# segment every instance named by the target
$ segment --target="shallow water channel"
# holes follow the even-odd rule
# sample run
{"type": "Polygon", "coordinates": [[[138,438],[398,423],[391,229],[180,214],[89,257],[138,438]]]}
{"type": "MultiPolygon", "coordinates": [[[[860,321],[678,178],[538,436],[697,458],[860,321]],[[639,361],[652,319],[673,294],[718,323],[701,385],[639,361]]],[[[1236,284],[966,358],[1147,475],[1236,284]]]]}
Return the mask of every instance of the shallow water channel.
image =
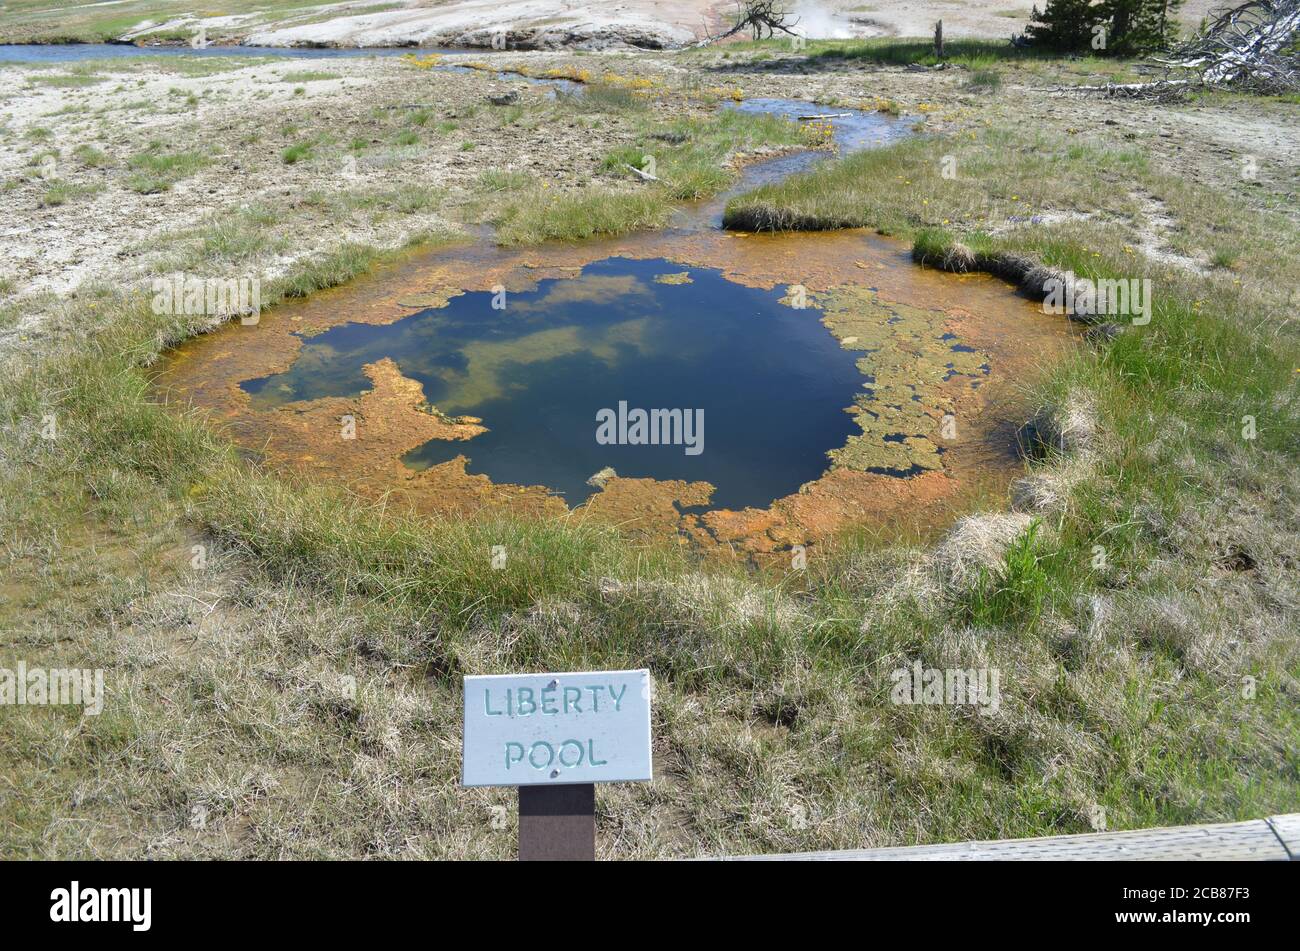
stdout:
{"type": "MultiPolygon", "coordinates": [[[[370,494],[388,494],[426,511],[463,514],[496,509],[557,516],[576,506],[635,531],[761,554],[820,539],[848,525],[945,510],[965,493],[1009,479],[1017,466],[1012,433],[1025,408],[1019,387],[1069,340],[1065,321],[1045,315],[991,277],[943,274],[912,265],[906,247],[864,231],[763,235],[732,234],[717,227],[726,196],[682,209],[669,229],[604,241],[505,250],[487,242],[419,255],[341,288],[278,307],[253,326],[234,324],[184,345],[170,359],[158,383],[227,422],[234,437],[276,465],[345,481],[370,494]]],[[[876,113],[852,113],[833,121],[841,153],[890,141],[908,132],[898,121],[876,113]]],[[[801,152],[748,166],[729,195],[810,167],[830,153],[801,152]]],[[[782,100],[748,100],[737,107],[793,116],[833,110],[782,100]]]]}

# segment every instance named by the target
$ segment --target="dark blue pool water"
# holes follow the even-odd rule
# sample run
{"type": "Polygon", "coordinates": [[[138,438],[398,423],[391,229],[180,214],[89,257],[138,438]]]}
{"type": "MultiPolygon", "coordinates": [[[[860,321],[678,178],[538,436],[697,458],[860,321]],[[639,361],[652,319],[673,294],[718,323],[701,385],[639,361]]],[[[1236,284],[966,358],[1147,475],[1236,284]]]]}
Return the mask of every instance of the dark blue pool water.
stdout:
{"type": "Polygon", "coordinates": [[[665,261],[611,258],[588,265],[576,278],[540,281],[535,290],[507,295],[504,309],[493,309],[493,294],[473,291],[384,327],[349,323],[305,340],[300,356],[287,372],[243,384],[259,410],[291,401],[357,394],[370,387],[361,367],[385,357],[393,357],[404,374],[422,382],[428,400],[446,414],[479,416],[490,430],[466,442],[432,441],[409,453],[405,463],[419,469],[466,454],[469,472],[487,474],[495,483],[546,484],[575,504],[593,492],[586,479],[607,466],[622,476],[707,481],[718,488],[712,503],[723,507],[764,506],[820,476],[829,466],[825,454],[859,430],[845,411],[864,382],[851,352],[841,349],[814,308],[796,309],[781,303],[785,288],[766,291],[728,282],[719,272],[665,261]],[[674,445],[598,443],[598,414],[604,409],[617,417],[621,401],[631,410],[681,410],[703,420],[702,437],[689,444],[684,425],[674,445]],[[690,283],[661,283],[655,277],[689,272],[690,283]]]}

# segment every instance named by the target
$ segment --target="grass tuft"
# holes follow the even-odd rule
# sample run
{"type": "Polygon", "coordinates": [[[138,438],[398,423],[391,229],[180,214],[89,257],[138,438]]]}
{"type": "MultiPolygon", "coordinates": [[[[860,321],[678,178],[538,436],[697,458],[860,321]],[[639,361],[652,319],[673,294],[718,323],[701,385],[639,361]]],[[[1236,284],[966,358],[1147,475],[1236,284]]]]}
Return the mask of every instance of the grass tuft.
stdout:
{"type": "Polygon", "coordinates": [[[198,152],[166,152],[160,142],[153,142],[146,149],[129,158],[127,164],[132,171],[127,180],[127,187],[141,194],[152,194],[168,190],[176,182],[191,175],[208,164],[210,159],[198,152]]]}

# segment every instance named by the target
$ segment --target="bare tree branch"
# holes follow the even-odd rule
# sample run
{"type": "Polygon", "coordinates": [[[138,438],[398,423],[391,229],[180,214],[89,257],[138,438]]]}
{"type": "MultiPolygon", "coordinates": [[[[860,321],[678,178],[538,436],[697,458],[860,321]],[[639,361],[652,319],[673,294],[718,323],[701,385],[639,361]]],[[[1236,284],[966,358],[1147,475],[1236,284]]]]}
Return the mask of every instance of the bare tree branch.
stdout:
{"type": "Polygon", "coordinates": [[[1060,92],[1102,92],[1109,96],[1163,100],[1180,97],[1195,88],[1219,88],[1267,94],[1300,91],[1300,46],[1297,42],[1297,33],[1300,29],[1300,0],[1248,0],[1215,15],[1197,35],[1173,50],[1168,56],[1153,61],[1165,69],[1165,78],[1149,83],[1077,87],[1060,92]]]}
{"type": "Polygon", "coordinates": [[[1300,90],[1300,55],[1296,48],[1296,36],[1300,26],[1300,0],[1249,0],[1244,3],[1219,13],[1199,35],[1176,49],[1168,59],[1159,61],[1165,65],[1199,73],[1199,79],[1206,86],[1235,88],[1267,93],[1300,90]]]}
{"type": "Polygon", "coordinates": [[[777,31],[793,36],[799,35],[793,29],[799,24],[799,18],[790,19],[790,14],[783,8],[782,0],[738,0],[737,21],[729,30],[716,35],[708,35],[702,40],[692,45],[696,48],[713,44],[749,28],[755,40],[773,37],[777,31]]]}

